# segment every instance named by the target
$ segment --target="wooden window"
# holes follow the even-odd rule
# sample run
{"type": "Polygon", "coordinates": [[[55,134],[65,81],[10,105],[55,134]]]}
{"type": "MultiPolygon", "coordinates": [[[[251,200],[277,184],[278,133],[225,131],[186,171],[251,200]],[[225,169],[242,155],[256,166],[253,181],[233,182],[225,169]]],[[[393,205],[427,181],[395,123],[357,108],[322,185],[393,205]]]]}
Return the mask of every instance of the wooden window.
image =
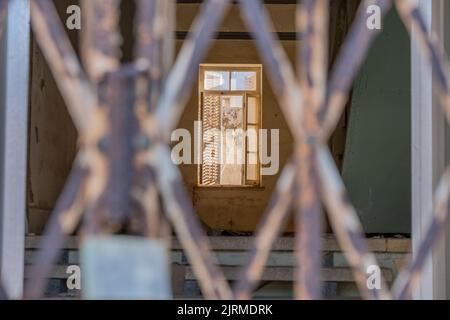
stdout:
{"type": "Polygon", "coordinates": [[[260,177],[259,144],[259,133],[261,126],[261,65],[233,65],[225,64],[223,65],[201,65],[199,76],[199,117],[202,123],[201,162],[198,175],[199,185],[206,186],[259,186],[261,181],[260,177]]]}

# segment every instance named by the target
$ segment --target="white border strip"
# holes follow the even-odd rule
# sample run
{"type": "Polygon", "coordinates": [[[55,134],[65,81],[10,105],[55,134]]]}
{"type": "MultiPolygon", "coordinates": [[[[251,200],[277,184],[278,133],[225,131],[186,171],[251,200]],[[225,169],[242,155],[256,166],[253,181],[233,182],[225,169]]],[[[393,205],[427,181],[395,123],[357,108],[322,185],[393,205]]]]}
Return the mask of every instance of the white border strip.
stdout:
{"type": "MultiPolygon", "coordinates": [[[[412,232],[412,242],[413,256],[417,251],[418,247],[424,237],[426,229],[430,224],[432,212],[433,194],[439,178],[443,172],[446,158],[445,143],[445,118],[433,93],[432,73],[427,59],[423,57],[417,44],[417,41],[413,35],[411,42],[411,49],[412,103],[411,113],[412,119],[412,232]]],[[[446,299],[446,257],[445,246],[443,243],[433,251],[424,267],[419,286],[414,295],[415,299],[446,299]]],[[[441,39],[442,36],[443,12],[443,4],[442,0],[431,1],[427,0],[420,0],[420,8],[425,18],[428,28],[436,31],[441,39]]]]}
{"type": "Polygon", "coordinates": [[[2,90],[0,101],[2,112],[0,127],[1,148],[0,153],[0,211],[0,267],[1,279],[10,298],[21,298],[23,289],[24,251],[24,243],[26,216],[26,191],[28,124],[28,101],[30,45],[30,17],[29,0],[10,0],[7,18],[2,39],[2,51],[3,56],[0,75],[2,90]]]}

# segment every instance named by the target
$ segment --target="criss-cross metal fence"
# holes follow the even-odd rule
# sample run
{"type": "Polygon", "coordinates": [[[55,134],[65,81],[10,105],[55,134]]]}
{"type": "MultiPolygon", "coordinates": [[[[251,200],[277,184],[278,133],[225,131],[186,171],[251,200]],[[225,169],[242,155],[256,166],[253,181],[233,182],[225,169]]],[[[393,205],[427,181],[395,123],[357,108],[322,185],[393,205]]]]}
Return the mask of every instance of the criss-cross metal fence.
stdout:
{"type": "MultiPolygon", "coordinates": [[[[327,146],[327,142],[345,107],[353,81],[378,31],[366,28],[367,6],[378,5],[383,16],[395,5],[406,26],[419,41],[423,55],[428,58],[436,81],[437,93],[446,116],[450,122],[450,103],[449,64],[437,39],[430,37],[416,0],[367,0],[362,2],[352,27],[329,76],[327,51],[329,0],[304,0],[297,5],[297,32],[302,40],[298,52],[298,70],[293,69],[277,37],[265,8],[259,0],[238,0],[243,18],[255,39],[269,75],[270,80],[295,141],[294,153],[280,176],[270,203],[257,229],[255,239],[238,281],[231,288],[209,248],[208,241],[186,192],[178,168],[172,163],[168,144],[170,136],[183,112],[199,66],[206,54],[213,36],[231,4],[230,0],[206,0],[176,60],[172,61],[175,3],[167,0],[137,0],[135,60],[130,63],[120,64],[120,0],[82,0],[83,22],[81,45],[83,68],[69,41],[51,0],[31,0],[32,29],[56,80],[79,134],[78,151],[71,174],[48,223],[32,276],[25,286],[24,298],[39,298],[43,293],[48,275],[66,236],[74,232],[81,221],[81,237],[96,234],[132,234],[169,241],[173,227],[187,255],[205,299],[250,298],[260,278],[273,243],[286,223],[291,206],[295,208],[297,265],[295,295],[299,299],[321,299],[320,282],[322,203],[326,209],[331,225],[350,265],[362,297],[369,299],[409,299],[417,283],[426,258],[443,234],[450,200],[450,168],[443,176],[436,190],[433,217],[423,241],[410,265],[399,274],[390,292],[384,284],[380,289],[369,289],[366,284],[368,267],[377,264],[374,255],[368,250],[361,225],[327,146]]],[[[8,0],[0,0],[0,23],[4,20],[8,0]]]]}

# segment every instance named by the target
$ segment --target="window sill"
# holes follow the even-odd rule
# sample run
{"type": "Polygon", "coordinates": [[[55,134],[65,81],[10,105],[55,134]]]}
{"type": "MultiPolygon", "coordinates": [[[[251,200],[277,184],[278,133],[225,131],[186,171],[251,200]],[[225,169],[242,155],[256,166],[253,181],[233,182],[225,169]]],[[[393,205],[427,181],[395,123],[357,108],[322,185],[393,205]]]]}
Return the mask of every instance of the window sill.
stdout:
{"type": "Polygon", "coordinates": [[[239,190],[251,190],[260,191],[265,190],[265,186],[258,186],[260,185],[254,186],[212,186],[196,185],[195,187],[194,185],[194,190],[211,190],[224,191],[224,190],[228,191],[239,190]]]}

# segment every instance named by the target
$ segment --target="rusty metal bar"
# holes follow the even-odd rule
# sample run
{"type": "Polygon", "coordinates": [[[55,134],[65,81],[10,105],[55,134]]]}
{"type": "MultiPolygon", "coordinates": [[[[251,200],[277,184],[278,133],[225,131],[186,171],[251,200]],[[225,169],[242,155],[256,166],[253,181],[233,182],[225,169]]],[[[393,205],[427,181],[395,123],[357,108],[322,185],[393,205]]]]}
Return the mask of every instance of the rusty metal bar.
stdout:
{"type": "Polygon", "coordinates": [[[88,75],[93,83],[99,83],[107,72],[111,72],[117,70],[120,66],[120,59],[121,53],[120,46],[122,41],[119,28],[120,14],[119,8],[121,0],[82,0],[83,22],[83,29],[81,35],[82,56],[84,65],[88,75]]]}
{"type": "MultiPolygon", "coordinates": [[[[51,218],[31,281],[26,285],[26,298],[40,297],[45,287],[45,280],[65,235],[74,231],[82,214],[86,210],[85,227],[88,232],[118,232],[126,219],[137,213],[130,209],[131,200],[139,202],[146,217],[148,234],[159,237],[165,232],[168,219],[172,223],[185,249],[205,297],[213,299],[232,298],[232,293],[222,272],[218,267],[182,183],[181,175],[172,163],[168,147],[158,144],[167,139],[182,115],[199,64],[206,54],[211,38],[227,11],[229,0],[210,0],[205,3],[173,68],[166,78],[167,71],[172,60],[165,55],[167,48],[173,47],[173,39],[166,40],[165,32],[173,30],[173,20],[164,19],[174,14],[173,2],[138,0],[136,62],[131,66],[120,66],[119,0],[83,0],[84,26],[82,42],[83,59],[90,79],[96,86],[98,97],[84,73],[63,29],[52,2],[48,0],[33,0],[31,4],[33,29],[81,136],[80,151],[75,168],[51,218]]],[[[283,171],[270,204],[259,226],[249,259],[235,288],[235,298],[249,298],[261,275],[273,242],[285,224],[295,193],[297,209],[297,256],[299,268],[296,298],[320,299],[321,208],[318,196],[319,190],[327,209],[333,229],[354,273],[356,281],[363,298],[391,298],[385,283],[380,290],[367,288],[367,269],[377,262],[368,250],[356,212],[347,199],[346,190],[325,143],[338,122],[348,97],[349,89],[370,45],[379,31],[366,28],[366,9],[368,5],[378,5],[384,15],[392,5],[392,0],[367,0],[361,4],[356,20],[345,43],[326,89],[327,46],[325,41],[327,28],[328,0],[305,0],[298,17],[302,46],[298,79],[278,39],[263,4],[257,0],[240,0],[242,15],[253,33],[270,75],[272,85],[296,142],[296,155],[283,171]]],[[[436,192],[434,217],[416,258],[397,280],[394,287],[394,298],[409,298],[419,276],[426,257],[443,232],[450,200],[450,169],[448,169],[436,192]]],[[[429,36],[415,0],[397,0],[397,7],[406,25],[415,31],[425,55],[430,58],[441,102],[450,122],[450,93],[448,73],[449,65],[435,39],[429,36]]],[[[5,0],[0,0],[0,25],[5,13],[5,0]]]]}
{"type": "Polygon", "coordinates": [[[173,46],[174,38],[168,36],[174,28],[175,7],[173,1],[161,0],[153,1],[139,0],[137,4],[136,19],[136,30],[135,63],[137,69],[145,71],[136,80],[136,97],[135,110],[139,124],[139,140],[143,145],[136,150],[135,161],[135,184],[133,194],[145,214],[145,218],[147,227],[145,233],[148,237],[157,238],[164,238],[170,247],[171,238],[170,225],[163,213],[161,201],[156,184],[156,172],[145,163],[150,151],[149,144],[151,138],[156,135],[155,129],[148,123],[153,121],[155,109],[159,99],[164,81],[170,69],[167,65],[172,64],[173,60],[173,50],[169,49],[173,46]]]}
{"type": "Polygon", "coordinates": [[[96,98],[94,90],[89,84],[86,76],[80,65],[79,61],[64,31],[64,28],[59,18],[53,3],[49,0],[35,0],[31,2],[31,19],[33,30],[37,40],[56,81],[57,85],[63,96],[76,127],[80,133],[85,132],[89,127],[92,114],[96,104],[96,98]]]}
{"type": "Polygon", "coordinates": [[[99,100],[108,106],[108,123],[110,127],[109,133],[105,136],[101,142],[103,146],[101,151],[106,155],[108,164],[107,174],[108,178],[104,191],[99,200],[99,206],[96,211],[97,216],[94,220],[100,222],[101,217],[98,215],[104,214],[103,219],[106,220],[100,223],[108,226],[108,230],[113,233],[118,231],[131,216],[132,208],[132,201],[131,192],[134,182],[135,174],[134,157],[136,148],[135,143],[138,130],[138,121],[133,109],[135,98],[135,74],[132,69],[129,73],[123,68],[117,72],[107,73],[104,77],[100,87],[99,100]]]}
{"type": "Polygon", "coordinates": [[[329,5],[327,0],[304,0],[297,10],[297,24],[302,44],[299,56],[299,68],[300,86],[302,90],[305,104],[303,120],[303,127],[307,137],[297,142],[296,152],[298,169],[296,178],[298,187],[296,224],[297,270],[297,280],[295,288],[296,298],[313,300],[321,298],[321,283],[320,279],[322,235],[323,229],[323,215],[320,201],[318,197],[319,191],[316,169],[314,165],[316,154],[314,138],[320,129],[317,117],[318,111],[324,100],[325,94],[328,59],[328,27],[329,5]]]}
{"type": "Polygon", "coordinates": [[[175,37],[171,36],[172,31],[175,27],[174,23],[175,7],[173,0],[158,0],[154,1],[140,0],[137,2],[136,21],[136,33],[137,43],[135,47],[135,62],[139,70],[147,70],[150,83],[149,88],[151,110],[155,109],[160,95],[162,91],[163,82],[167,76],[174,59],[173,50],[175,37]]]}
{"type": "Polygon", "coordinates": [[[390,295],[388,288],[383,279],[381,281],[381,289],[369,289],[367,285],[368,268],[374,266],[378,265],[374,256],[368,249],[364,236],[363,230],[359,221],[356,211],[350,203],[344,185],[330,153],[324,145],[318,146],[317,155],[317,167],[319,174],[321,192],[334,232],[343,251],[353,271],[357,285],[363,297],[367,299],[389,299],[390,295]]]}
{"type": "Polygon", "coordinates": [[[439,43],[435,34],[429,35],[429,31],[419,8],[417,1],[405,0],[396,0],[396,6],[403,21],[408,31],[417,37],[419,45],[423,55],[428,58],[435,82],[436,86],[436,93],[439,98],[448,122],[450,122],[450,65],[448,57],[446,56],[444,47],[439,43]]]}
{"type": "Polygon", "coordinates": [[[239,279],[234,288],[234,295],[237,299],[246,300],[250,299],[252,293],[261,277],[273,243],[285,226],[289,215],[293,196],[294,180],[296,169],[295,164],[292,158],[286,165],[279,178],[270,202],[257,228],[254,242],[249,251],[249,256],[247,261],[240,273],[239,279]]]}
{"type": "MultiPolygon", "coordinates": [[[[428,58],[435,82],[436,88],[436,92],[440,100],[443,111],[446,116],[448,122],[450,122],[450,65],[443,48],[438,42],[434,34],[430,35],[427,27],[419,8],[419,4],[415,1],[403,0],[396,0],[396,6],[401,17],[410,33],[417,37],[419,45],[423,55],[428,58]]],[[[426,260],[433,248],[438,242],[442,238],[449,215],[450,195],[450,168],[448,168],[440,181],[435,192],[434,209],[434,213],[429,226],[422,243],[420,244],[415,257],[404,271],[400,273],[393,286],[393,293],[395,298],[400,299],[410,299],[415,288],[419,281],[420,275],[426,260]]]]}
{"type": "Polygon", "coordinates": [[[448,214],[450,203],[450,166],[446,171],[443,177],[439,183],[435,193],[434,208],[434,214],[423,240],[418,249],[414,259],[411,262],[397,277],[392,288],[393,297],[400,300],[411,299],[414,290],[417,286],[420,279],[421,273],[427,258],[438,241],[443,237],[448,218],[448,214]]]}
{"type": "Polygon", "coordinates": [[[166,215],[171,222],[178,236],[192,266],[205,298],[210,299],[231,299],[232,293],[222,271],[217,267],[217,263],[214,256],[209,247],[207,238],[195,214],[190,200],[183,185],[182,178],[178,170],[172,163],[170,152],[168,146],[156,145],[151,159],[148,159],[150,165],[158,171],[157,181],[161,195],[164,200],[164,207],[166,215]]]}
{"type": "Polygon", "coordinates": [[[322,126],[321,135],[322,141],[327,141],[335,129],[344,110],[351,87],[369,48],[376,37],[379,33],[379,30],[370,30],[367,26],[367,7],[370,5],[377,5],[381,10],[382,17],[392,8],[392,0],[365,0],[360,5],[356,18],[342,47],[332,70],[328,84],[328,90],[325,102],[319,114],[319,119],[322,126]]]}
{"type": "Polygon", "coordinates": [[[217,28],[228,11],[230,0],[207,0],[202,6],[201,12],[194,22],[188,39],[184,44],[170,73],[166,81],[163,92],[159,101],[156,112],[156,123],[160,129],[160,133],[165,141],[169,140],[172,130],[175,129],[178,122],[182,115],[192,87],[192,84],[195,80],[195,76],[198,72],[199,65],[205,56],[210,45],[210,40],[213,36],[217,28]]]}
{"type": "Polygon", "coordinates": [[[285,52],[273,31],[273,27],[267,12],[262,3],[257,0],[240,0],[241,12],[244,20],[256,39],[256,43],[260,53],[265,63],[274,92],[278,99],[288,125],[294,136],[298,136],[298,132],[303,129],[298,125],[301,114],[302,96],[298,89],[298,82],[290,62],[285,52]]]}
{"type": "Polygon", "coordinates": [[[24,299],[37,299],[41,297],[44,292],[47,282],[47,277],[50,273],[54,263],[57,258],[59,251],[67,236],[74,232],[81,218],[83,211],[83,185],[89,172],[83,167],[79,156],[76,161],[73,169],[51,215],[50,220],[47,224],[42,242],[41,249],[38,253],[34,264],[31,268],[32,274],[25,286],[24,295],[24,299]]]}
{"type": "Polygon", "coordinates": [[[117,189],[118,194],[111,194],[110,179],[120,179],[117,175],[122,175],[130,186],[129,178],[133,172],[125,173],[124,167],[130,169],[132,165],[124,162],[119,164],[120,156],[130,159],[133,146],[129,144],[132,139],[132,124],[117,125],[121,121],[119,115],[115,126],[110,125],[115,113],[122,112],[130,122],[134,117],[130,116],[133,104],[123,107],[133,100],[117,83],[124,84],[123,78],[130,72],[130,68],[124,67],[120,69],[121,49],[121,38],[119,25],[120,19],[120,0],[83,0],[82,5],[84,25],[81,36],[82,56],[85,68],[91,82],[96,86],[97,94],[97,107],[94,114],[96,126],[92,126],[82,139],[82,147],[84,148],[90,171],[86,184],[86,211],[83,224],[82,235],[94,234],[102,231],[117,232],[126,216],[123,208],[114,214],[112,198],[121,198],[121,203],[124,207],[129,198],[129,191],[125,193],[117,189]],[[116,140],[121,133],[125,135],[126,144],[121,151],[116,140]],[[116,105],[116,99],[120,100],[121,106],[116,105]],[[110,224],[106,225],[108,217],[112,220],[110,224]],[[113,166],[120,171],[110,170],[113,166]],[[129,99],[125,103],[123,99],[129,99]],[[115,86],[115,90],[110,89],[115,86]],[[124,130],[128,132],[119,132],[124,130]]]}

